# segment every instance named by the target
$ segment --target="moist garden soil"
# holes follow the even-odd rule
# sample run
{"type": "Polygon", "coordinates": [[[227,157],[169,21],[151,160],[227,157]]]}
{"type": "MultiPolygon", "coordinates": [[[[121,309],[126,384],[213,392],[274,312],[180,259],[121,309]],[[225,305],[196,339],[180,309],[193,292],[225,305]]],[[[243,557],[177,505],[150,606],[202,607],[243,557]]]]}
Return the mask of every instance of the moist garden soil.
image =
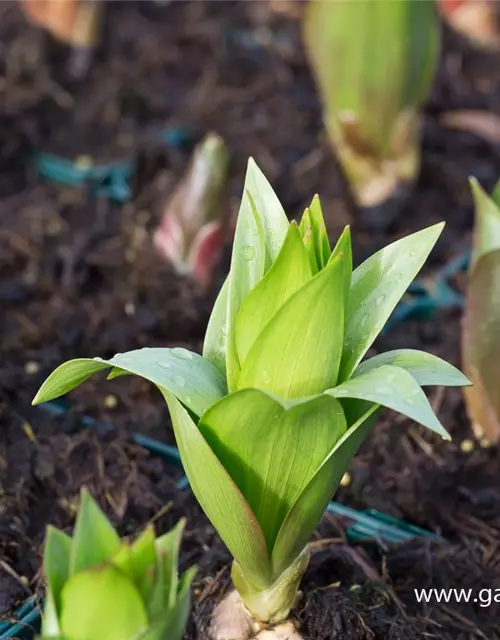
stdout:
{"type": "MultiPolygon", "coordinates": [[[[196,606],[188,637],[202,637],[205,616],[228,583],[228,556],[192,500],[174,488],[177,471],[133,444],[132,430],[172,442],[167,413],[158,392],[142,380],[128,377],[105,383],[97,377],[69,395],[74,410],[62,423],[28,407],[42,379],[59,363],[76,356],[106,356],[144,346],[183,346],[199,351],[214,295],[227,268],[226,254],[212,291],[201,291],[194,283],[176,276],[156,255],[150,238],[164,203],[186,167],[193,145],[211,129],[224,137],[232,154],[227,206],[236,214],[248,155],[253,155],[273,184],[290,218],[299,216],[316,191],[320,194],[333,240],[346,223],[353,226],[356,263],[394,239],[443,219],[448,225],[424,272],[431,280],[437,269],[469,247],[473,213],[467,179],[472,174],[489,190],[500,175],[500,149],[491,141],[443,127],[442,114],[454,109],[487,109],[500,115],[500,55],[477,51],[447,30],[440,71],[424,115],[422,172],[412,197],[394,222],[383,225],[384,215],[370,221],[354,210],[323,132],[320,106],[303,54],[297,20],[269,12],[265,3],[194,2],[190,3],[110,2],[101,47],[96,51],[88,76],[77,80],[68,73],[68,50],[25,23],[16,5],[5,1],[0,8],[0,205],[3,217],[0,232],[0,401],[2,428],[0,439],[0,560],[0,608],[6,614],[23,597],[39,586],[40,547],[46,522],[70,528],[79,486],[86,481],[124,533],[130,532],[171,505],[156,521],[162,531],[186,513],[188,520],[183,563],[199,563],[196,606]],[[98,162],[136,157],[132,200],[123,206],[92,196],[86,188],[70,189],[44,182],[36,173],[32,154],[43,151],[98,162]],[[120,431],[99,435],[76,427],[82,413],[118,426],[120,431]],[[176,145],[163,143],[160,133],[168,130],[176,145]]],[[[341,489],[338,499],[355,508],[375,508],[441,533],[450,541],[447,546],[420,540],[392,549],[378,544],[366,550],[345,545],[343,523],[327,517],[316,537],[314,559],[305,581],[305,595],[295,614],[308,638],[500,638],[498,608],[469,604],[417,605],[412,588],[429,586],[483,589],[500,587],[498,552],[500,534],[499,449],[478,446],[465,453],[461,441],[472,438],[458,390],[431,390],[431,400],[455,441],[449,445],[396,415],[385,413],[351,468],[349,485],[341,489]]],[[[449,310],[427,320],[410,321],[392,329],[377,342],[376,349],[407,347],[427,349],[459,365],[460,310],[449,310]]]]}

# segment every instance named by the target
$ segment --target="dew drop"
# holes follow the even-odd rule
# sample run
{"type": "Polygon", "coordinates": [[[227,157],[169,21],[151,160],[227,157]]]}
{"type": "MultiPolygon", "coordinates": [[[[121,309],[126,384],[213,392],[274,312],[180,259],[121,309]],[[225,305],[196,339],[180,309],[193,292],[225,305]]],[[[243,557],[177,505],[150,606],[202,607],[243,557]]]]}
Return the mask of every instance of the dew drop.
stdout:
{"type": "Polygon", "coordinates": [[[415,247],[416,248],[412,248],[409,253],[410,257],[415,257],[417,255],[418,251],[419,250],[415,247]]]}
{"type": "Polygon", "coordinates": [[[250,261],[254,258],[255,254],[255,251],[253,247],[249,245],[245,245],[242,250],[243,258],[248,261],[250,261]]]}
{"type": "Polygon", "coordinates": [[[171,368],[171,364],[168,362],[163,361],[159,361],[158,363],[157,361],[158,366],[159,366],[165,369],[169,369],[171,368]]]}
{"type": "Polygon", "coordinates": [[[187,349],[176,347],[171,350],[171,354],[175,356],[180,359],[188,360],[192,360],[193,356],[193,354],[189,351],[187,349]]]}
{"type": "Polygon", "coordinates": [[[386,297],[383,293],[382,295],[379,295],[375,300],[376,307],[377,306],[379,306],[385,301],[386,297]]]}
{"type": "Polygon", "coordinates": [[[172,378],[172,382],[180,387],[184,387],[185,385],[185,378],[180,375],[174,375],[172,378]]]}

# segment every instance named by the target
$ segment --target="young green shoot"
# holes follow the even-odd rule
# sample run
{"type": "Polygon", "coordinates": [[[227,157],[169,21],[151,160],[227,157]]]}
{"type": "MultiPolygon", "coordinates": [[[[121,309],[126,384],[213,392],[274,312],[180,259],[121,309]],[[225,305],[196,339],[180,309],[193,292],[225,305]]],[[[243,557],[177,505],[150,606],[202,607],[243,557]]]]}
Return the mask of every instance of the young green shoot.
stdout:
{"type": "Polygon", "coordinates": [[[178,273],[190,276],[205,288],[211,283],[214,268],[219,260],[226,234],[228,219],[224,205],[224,199],[227,183],[229,156],[227,148],[223,140],[215,134],[209,134],[196,148],[186,174],[179,184],[164,208],[160,224],[154,235],[155,245],[160,254],[170,262],[178,273]]]}
{"type": "Polygon", "coordinates": [[[358,205],[369,210],[388,201],[399,201],[417,177],[420,165],[420,109],[430,90],[438,61],[440,40],[437,12],[433,0],[408,1],[340,0],[336,1],[310,0],[306,8],[304,37],[307,51],[323,104],[325,126],[358,205]]]}
{"type": "Polygon", "coordinates": [[[180,578],[178,572],[178,558],[184,522],[180,521],[172,531],[156,539],[153,527],[149,526],[134,542],[122,540],[90,494],[84,488],[81,495],[81,502],[72,538],[54,527],[48,526],[44,548],[44,568],[46,580],[46,598],[41,633],[41,640],[79,640],[83,638],[113,640],[182,640],[190,609],[190,588],[195,569],[190,569],[180,578]]]}
{"type": "Polygon", "coordinates": [[[467,409],[475,434],[480,438],[485,438],[494,444],[500,442],[500,388],[496,379],[500,352],[500,181],[490,197],[485,193],[476,180],[472,178],[471,183],[475,206],[475,220],[471,261],[469,271],[464,319],[462,327],[462,358],[464,370],[475,386],[464,390],[467,409]]]}
{"type": "Polygon", "coordinates": [[[445,438],[450,438],[434,413],[421,387],[429,385],[462,386],[469,381],[455,368],[433,355],[413,350],[393,351],[363,359],[403,294],[424,263],[444,227],[440,223],[396,241],[373,255],[353,271],[350,230],[347,226],[332,250],[327,236],[319,198],[315,197],[299,223],[289,222],[276,195],[256,164],[250,159],[235,233],[230,271],[213,308],[205,338],[202,356],[184,349],[148,348],[117,355],[109,360],[83,358],[64,363],[47,378],[33,402],[40,403],[68,393],[93,374],[106,369],[110,378],[127,373],[144,377],[157,386],[168,405],[183,465],[196,498],[233,556],[232,577],[236,590],[214,612],[211,637],[221,640],[249,638],[261,628],[285,620],[298,598],[299,584],[309,562],[309,540],[357,450],[370,431],[379,408],[387,407],[403,414],[445,438]]]}

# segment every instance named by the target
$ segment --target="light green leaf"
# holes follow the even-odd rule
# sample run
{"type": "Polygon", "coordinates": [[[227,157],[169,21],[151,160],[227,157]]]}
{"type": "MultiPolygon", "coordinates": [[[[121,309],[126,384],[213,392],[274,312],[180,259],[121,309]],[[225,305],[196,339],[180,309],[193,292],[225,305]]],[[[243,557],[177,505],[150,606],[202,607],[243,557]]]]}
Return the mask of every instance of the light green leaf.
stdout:
{"type": "Polygon", "coordinates": [[[288,221],[279,201],[267,180],[251,158],[248,163],[243,196],[238,215],[234,238],[229,280],[228,303],[228,320],[227,324],[228,340],[226,361],[227,369],[227,382],[230,392],[235,388],[240,368],[240,364],[237,357],[234,330],[237,315],[246,297],[261,279],[272,262],[276,259],[288,229],[288,221]]]}
{"type": "Polygon", "coordinates": [[[71,537],[54,527],[48,525],[45,539],[43,557],[44,572],[53,597],[53,601],[56,612],[60,612],[60,596],[62,588],[69,576],[71,547],[72,543],[71,537]]]}
{"type": "Polygon", "coordinates": [[[480,258],[490,252],[500,249],[500,197],[497,203],[494,197],[489,197],[484,191],[475,178],[470,178],[470,185],[474,199],[475,219],[473,238],[472,256],[470,266],[470,272],[472,272],[480,258]]]}
{"type": "Polygon", "coordinates": [[[49,375],[40,388],[33,401],[33,404],[39,404],[54,399],[63,395],[74,389],[91,376],[97,372],[108,368],[109,364],[102,360],[83,358],[79,358],[67,362],[61,365],[49,375]]]}
{"type": "Polygon", "coordinates": [[[280,252],[276,260],[262,279],[246,298],[236,318],[235,333],[237,352],[240,363],[244,363],[250,349],[258,337],[262,330],[291,295],[312,278],[312,274],[307,253],[301,240],[299,230],[295,224],[291,224],[280,252]]]}
{"type": "Polygon", "coordinates": [[[344,269],[344,288],[346,304],[348,299],[351,284],[353,265],[351,236],[350,227],[346,225],[332,252],[329,260],[332,261],[339,255],[343,255],[344,269]]]}
{"type": "Polygon", "coordinates": [[[256,586],[265,587],[270,579],[270,566],[264,536],[251,509],[238,488],[212,450],[187,412],[174,396],[164,389],[164,396],[169,407],[177,443],[183,466],[193,491],[199,503],[233,556],[256,586]]]}
{"type": "Polygon", "coordinates": [[[327,454],[346,429],[345,418],[340,404],[322,396],[287,410],[266,394],[255,389],[246,389],[230,395],[212,407],[200,420],[199,430],[247,501],[264,533],[268,550],[272,550],[276,536],[284,518],[299,495],[327,454]]]}
{"type": "Polygon", "coordinates": [[[67,582],[62,591],[61,624],[62,633],[69,638],[119,640],[134,638],[147,627],[147,617],[145,608],[139,593],[131,581],[115,567],[107,565],[77,573],[67,582]]]}
{"type": "Polygon", "coordinates": [[[416,381],[421,386],[435,385],[440,386],[467,386],[471,384],[464,374],[452,365],[432,354],[412,349],[400,349],[379,354],[361,363],[354,372],[352,377],[355,378],[383,365],[394,365],[406,370],[416,381]]]}
{"type": "Polygon", "coordinates": [[[439,421],[420,386],[412,375],[400,367],[389,365],[380,366],[325,392],[337,398],[352,398],[360,400],[364,400],[387,407],[405,415],[440,435],[445,439],[451,438],[439,421]]]}
{"type": "Polygon", "coordinates": [[[153,525],[147,527],[135,541],[131,545],[123,541],[120,549],[116,555],[112,558],[111,563],[117,568],[127,575],[136,585],[144,602],[148,602],[153,588],[156,566],[155,534],[153,525]]]}
{"type": "Polygon", "coordinates": [[[285,303],[268,324],[252,347],[244,364],[238,382],[238,388],[257,388],[270,391],[284,398],[301,397],[320,393],[336,383],[341,354],[344,322],[343,263],[340,255],[298,291],[285,303]]]}
{"type": "Polygon", "coordinates": [[[338,439],[314,475],[295,501],[282,524],[275,543],[272,555],[273,574],[277,576],[287,569],[293,560],[301,553],[324,514],[326,507],[332,498],[360,445],[366,437],[374,422],[372,418],[378,407],[372,406],[361,418],[338,439]]]}
{"type": "Polygon", "coordinates": [[[81,493],[81,500],[74,531],[70,556],[70,574],[73,575],[88,568],[96,566],[110,559],[119,551],[121,544],[119,536],[105,515],[94,500],[88,491],[84,488],[81,493]]]}
{"type": "Polygon", "coordinates": [[[302,216],[299,227],[302,241],[308,255],[310,265],[312,274],[315,275],[319,270],[314,241],[313,229],[310,209],[306,208],[302,216]]]}
{"type": "Polygon", "coordinates": [[[339,377],[340,381],[348,380],[384,326],[390,315],[410,284],[421,268],[443,229],[444,223],[440,223],[396,241],[370,257],[354,271],[346,310],[344,346],[339,377]]]}
{"type": "Polygon", "coordinates": [[[167,388],[196,415],[200,415],[213,404],[226,394],[226,385],[223,375],[209,362],[201,356],[185,349],[177,348],[144,348],[113,356],[110,360],[79,359],[67,362],[57,368],[42,385],[33,402],[35,404],[48,401],[70,391],[96,371],[110,367],[114,367],[142,377],[159,386],[167,388]]]}
{"type": "Polygon", "coordinates": [[[318,266],[320,270],[326,266],[330,258],[331,250],[319,196],[316,194],[313,199],[309,208],[312,227],[315,251],[318,266]]]}
{"type": "Polygon", "coordinates": [[[137,640],[181,640],[189,617],[191,600],[190,587],[196,571],[195,569],[189,569],[182,577],[177,600],[174,607],[170,609],[162,611],[159,615],[152,619],[148,628],[137,640]]]}
{"type": "Polygon", "coordinates": [[[185,519],[181,519],[174,528],[156,540],[156,549],[158,554],[162,561],[163,577],[163,581],[166,586],[166,590],[164,600],[164,606],[173,607],[176,601],[179,582],[178,569],[180,547],[186,521],[185,519]]]}
{"type": "Polygon", "coordinates": [[[203,349],[203,357],[213,365],[226,377],[226,360],[227,338],[228,329],[227,325],[228,321],[228,304],[229,278],[226,278],[218,295],[211,313],[204,340],[203,349]]]}
{"type": "Polygon", "coordinates": [[[58,613],[56,608],[55,601],[50,584],[48,584],[46,590],[46,594],[42,619],[41,629],[42,635],[42,640],[45,638],[50,638],[54,640],[58,640],[60,637],[61,631],[59,623],[58,613]]]}

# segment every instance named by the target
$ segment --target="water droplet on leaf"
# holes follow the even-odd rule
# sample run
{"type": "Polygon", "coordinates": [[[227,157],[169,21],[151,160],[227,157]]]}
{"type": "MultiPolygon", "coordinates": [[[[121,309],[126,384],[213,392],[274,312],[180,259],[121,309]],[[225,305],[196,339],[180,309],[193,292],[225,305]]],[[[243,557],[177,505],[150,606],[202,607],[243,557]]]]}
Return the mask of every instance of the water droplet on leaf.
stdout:
{"type": "Polygon", "coordinates": [[[245,245],[242,250],[243,258],[248,261],[250,261],[254,258],[255,254],[255,251],[253,247],[249,245],[245,245]]]}
{"type": "Polygon", "coordinates": [[[379,306],[385,301],[386,297],[383,293],[382,295],[379,295],[375,300],[376,307],[377,306],[379,306]]]}
{"type": "Polygon", "coordinates": [[[184,387],[185,385],[185,378],[180,375],[174,375],[172,378],[172,382],[180,387],[184,387]]]}
{"type": "Polygon", "coordinates": [[[181,348],[176,347],[171,350],[171,354],[181,359],[188,360],[192,360],[193,356],[193,354],[189,351],[187,349],[181,348]]]}

